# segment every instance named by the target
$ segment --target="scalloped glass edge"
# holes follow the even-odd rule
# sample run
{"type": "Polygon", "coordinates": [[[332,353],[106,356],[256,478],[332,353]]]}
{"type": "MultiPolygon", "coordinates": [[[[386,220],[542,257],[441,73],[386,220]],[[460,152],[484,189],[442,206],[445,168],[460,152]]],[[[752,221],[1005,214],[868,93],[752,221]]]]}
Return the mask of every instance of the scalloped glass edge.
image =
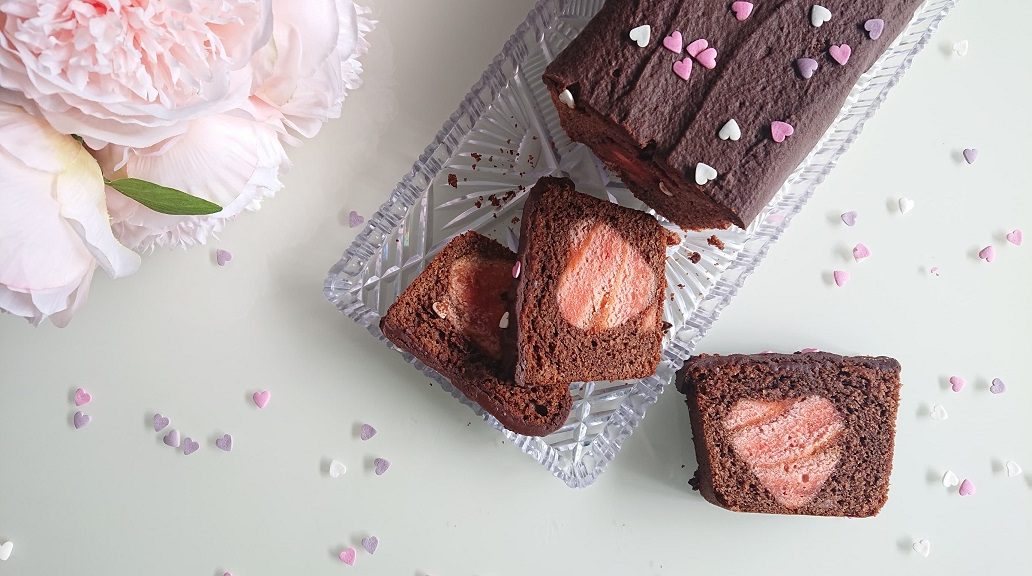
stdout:
{"type": "MultiPolygon", "coordinates": [[[[572,488],[584,488],[596,481],[643,419],[648,408],[656,402],[675,375],[751,273],[837,163],[910,66],[914,57],[923,50],[957,0],[927,0],[917,11],[907,28],[854,86],[835,121],[749,229],[744,246],[665,348],[656,376],[632,382],[632,388],[592,442],[577,446],[572,460],[567,461],[541,438],[522,436],[506,430],[499,422],[453,387],[446,379],[405,352],[405,358],[500,432],[516,446],[572,488]]],[[[376,256],[389,236],[399,228],[406,213],[422,199],[424,189],[432,184],[443,166],[437,158],[451,156],[466,134],[507,84],[526,51],[523,44],[529,31],[539,37],[561,13],[562,0],[540,0],[412,167],[330,271],[324,285],[324,295],[341,312],[354,320],[391,348],[396,348],[379,332],[379,315],[354,295],[367,259],[376,256]]]]}

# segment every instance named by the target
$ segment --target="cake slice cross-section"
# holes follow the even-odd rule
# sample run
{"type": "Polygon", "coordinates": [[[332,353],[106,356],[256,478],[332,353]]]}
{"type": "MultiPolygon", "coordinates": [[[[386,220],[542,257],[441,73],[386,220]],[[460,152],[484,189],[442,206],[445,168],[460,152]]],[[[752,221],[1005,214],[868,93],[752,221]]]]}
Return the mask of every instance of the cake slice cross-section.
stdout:
{"type": "Polygon", "coordinates": [[[702,355],[689,360],[676,379],[679,391],[686,393],[699,468],[692,482],[709,502],[733,511],[828,516],[868,517],[876,515],[887,501],[900,387],[900,366],[896,360],[885,357],[846,357],[821,352],[813,353],[716,356],[702,355]]]}
{"type": "Polygon", "coordinates": [[[445,377],[468,398],[491,414],[510,431],[529,436],[545,436],[559,429],[569,417],[572,401],[567,383],[521,387],[515,385],[510,365],[502,361],[505,329],[511,298],[513,269],[516,259],[512,251],[492,240],[475,232],[468,232],[453,239],[429,264],[400,296],[380,322],[380,328],[386,338],[445,377]]]}

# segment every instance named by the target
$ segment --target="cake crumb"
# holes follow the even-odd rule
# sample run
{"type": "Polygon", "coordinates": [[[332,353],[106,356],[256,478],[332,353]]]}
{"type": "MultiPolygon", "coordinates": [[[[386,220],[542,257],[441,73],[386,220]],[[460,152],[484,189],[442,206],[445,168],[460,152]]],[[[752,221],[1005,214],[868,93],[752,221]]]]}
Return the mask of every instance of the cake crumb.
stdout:
{"type": "Polygon", "coordinates": [[[448,183],[451,187],[456,188],[457,188],[458,184],[458,179],[456,174],[452,173],[447,175],[448,183]]]}
{"type": "Polygon", "coordinates": [[[474,152],[475,153],[471,153],[471,157],[478,163],[482,160],[483,156],[481,154],[474,152]]]}
{"type": "Polygon", "coordinates": [[[707,239],[707,243],[712,246],[713,246],[722,251],[724,250],[725,246],[724,242],[714,234],[707,239]]]}
{"type": "Polygon", "coordinates": [[[697,252],[692,252],[690,256],[689,255],[689,260],[694,264],[698,264],[701,260],[701,254],[697,252]]]}

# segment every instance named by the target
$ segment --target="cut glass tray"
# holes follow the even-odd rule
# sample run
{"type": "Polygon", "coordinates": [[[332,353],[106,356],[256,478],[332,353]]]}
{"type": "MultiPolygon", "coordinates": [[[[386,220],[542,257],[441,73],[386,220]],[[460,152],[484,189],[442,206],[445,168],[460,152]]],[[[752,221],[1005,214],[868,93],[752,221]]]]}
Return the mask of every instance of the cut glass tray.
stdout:
{"type": "MultiPolygon", "coordinates": [[[[433,257],[453,237],[472,228],[517,250],[520,211],[527,191],[541,175],[564,174],[573,177],[579,191],[641,210],[649,211],[587,149],[566,137],[541,78],[547,64],[564,49],[602,6],[605,0],[540,0],[433,141],[328,274],[324,294],[339,309],[393,349],[378,329],[379,318],[433,257]]],[[[855,86],[834,123],[753,224],[745,230],[735,228],[717,233],[726,246],[721,251],[706,243],[712,232],[685,233],[666,222],[662,223],[682,236],[682,244],[668,251],[666,318],[673,326],[664,342],[662,360],[656,376],[634,381],[576,383],[570,386],[575,401],[568,421],[560,430],[544,439],[513,434],[450,385],[446,379],[407,354],[403,354],[415,366],[471,408],[527,454],[573,488],[592,484],[617,453],[744,281],[837,162],[937,28],[957,0],[927,0],[908,27],[855,86]],[[702,256],[697,265],[689,259],[695,251],[702,256]]]]}

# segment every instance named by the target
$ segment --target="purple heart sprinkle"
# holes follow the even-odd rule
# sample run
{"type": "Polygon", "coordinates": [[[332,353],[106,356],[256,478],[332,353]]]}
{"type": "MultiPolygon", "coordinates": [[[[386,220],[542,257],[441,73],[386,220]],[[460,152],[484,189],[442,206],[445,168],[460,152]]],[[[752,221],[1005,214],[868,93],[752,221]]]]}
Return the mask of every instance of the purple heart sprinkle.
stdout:
{"type": "Polygon", "coordinates": [[[73,424],[76,429],[80,429],[88,425],[91,421],[91,417],[87,414],[77,410],[73,416],[73,424]]]}
{"type": "Polygon", "coordinates": [[[164,436],[163,441],[165,445],[175,448],[180,448],[180,435],[177,429],[172,429],[164,436]]]}
{"type": "Polygon", "coordinates": [[[370,439],[376,435],[377,431],[374,427],[368,424],[363,424],[361,427],[360,436],[361,440],[366,441],[370,439]]]}
{"type": "Polygon", "coordinates": [[[884,30],[885,24],[884,20],[880,19],[870,19],[865,22],[864,29],[869,33],[869,37],[873,40],[877,40],[882,34],[884,30]]]}
{"type": "Polygon", "coordinates": [[[233,447],[233,439],[231,435],[227,433],[220,437],[215,440],[216,447],[226,452],[230,452],[233,447]]]}
{"type": "Polygon", "coordinates": [[[153,416],[153,425],[155,432],[159,432],[165,428],[170,424],[170,419],[158,413],[153,416]]]}
{"type": "Polygon", "coordinates": [[[841,219],[846,225],[851,227],[856,225],[858,214],[854,211],[850,211],[842,214],[841,219]]]}
{"type": "Polygon", "coordinates": [[[965,160],[969,165],[974,164],[978,157],[979,153],[977,149],[969,148],[963,150],[963,156],[965,160]]]}
{"type": "Polygon", "coordinates": [[[223,267],[233,260],[233,254],[227,250],[221,249],[217,249],[215,254],[216,258],[216,262],[218,266],[223,267]]]}
{"type": "Polygon", "coordinates": [[[389,468],[391,464],[387,459],[381,458],[376,458],[374,461],[374,468],[375,474],[379,476],[384,474],[389,468]]]}
{"type": "Polygon", "coordinates": [[[375,536],[370,536],[363,539],[361,543],[364,549],[370,554],[374,554],[378,546],[378,538],[375,536]]]}
{"type": "Polygon", "coordinates": [[[796,60],[796,66],[801,76],[805,79],[810,79],[816,72],[819,66],[817,61],[812,58],[801,58],[796,60]]]}
{"type": "Polygon", "coordinates": [[[1006,385],[1001,379],[997,378],[992,381],[990,388],[990,392],[994,394],[1002,394],[1006,392],[1006,385]]]}
{"type": "Polygon", "coordinates": [[[356,211],[352,210],[349,214],[349,218],[348,220],[350,228],[355,228],[361,226],[365,222],[365,218],[356,211]]]}
{"type": "Polygon", "coordinates": [[[189,455],[195,452],[199,449],[199,443],[193,440],[189,437],[186,437],[183,441],[183,455],[189,455]]]}

